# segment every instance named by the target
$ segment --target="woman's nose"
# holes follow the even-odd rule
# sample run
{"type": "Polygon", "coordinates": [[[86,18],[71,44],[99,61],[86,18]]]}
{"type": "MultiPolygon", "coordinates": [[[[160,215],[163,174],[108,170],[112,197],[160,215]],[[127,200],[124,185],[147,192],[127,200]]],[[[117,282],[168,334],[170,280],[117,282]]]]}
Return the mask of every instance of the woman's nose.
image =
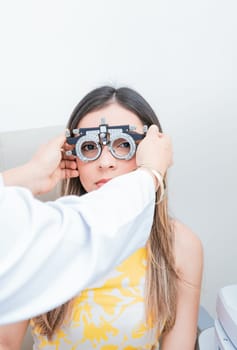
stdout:
{"type": "Polygon", "coordinates": [[[109,150],[108,146],[104,146],[101,153],[100,157],[98,159],[98,164],[99,168],[115,168],[116,166],[116,158],[114,157],[113,156],[109,150]]]}

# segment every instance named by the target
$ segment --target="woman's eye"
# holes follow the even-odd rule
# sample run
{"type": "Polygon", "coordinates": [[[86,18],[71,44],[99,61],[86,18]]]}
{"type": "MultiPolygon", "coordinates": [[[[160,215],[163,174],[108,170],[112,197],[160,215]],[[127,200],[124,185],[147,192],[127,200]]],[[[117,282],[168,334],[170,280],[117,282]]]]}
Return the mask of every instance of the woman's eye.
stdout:
{"type": "Polygon", "coordinates": [[[126,148],[129,148],[130,146],[129,142],[123,142],[121,143],[116,147],[126,148]]]}
{"type": "Polygon", "coordinates": [[[92,151],[96,149],[96,146],[93,144],[91,144],[87,143],[89,144],[84,144],[82,147],[82,151],[86,151],[87,152],[92,151]]]}

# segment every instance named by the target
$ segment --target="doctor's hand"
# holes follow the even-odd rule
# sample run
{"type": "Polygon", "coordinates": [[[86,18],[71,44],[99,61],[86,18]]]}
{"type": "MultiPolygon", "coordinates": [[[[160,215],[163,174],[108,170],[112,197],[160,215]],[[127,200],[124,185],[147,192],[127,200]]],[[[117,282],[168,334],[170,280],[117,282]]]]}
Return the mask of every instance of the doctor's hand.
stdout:
{"type": "Polygon", "coordinates": [[[143,167],[153,169],[159,172],[164,176],[167,170],[173,163],[173,152],[171,138],[167,135],[159,132],[157,125],[151,125],[148,130],[145,138],[139,143],[136,154],[136,162],[138,167],[143,167]]]}
{"type": "Polygon", "coordinates": [[[29,163],[31,167],[37,168],[37,175],[39,184],[36,188],[34,185],[34,193],[40,194],[48,192],[53,189],[60,180],[74,177],[78,177],[78,173],[76,161],[74,156],[69,156],[71,157],[64,156],[64,148],[72,147],[65,144],[66,139],[64,135],[60,135],[47,143],[41,146],[38,151],[33,157],[29,163]]]}
{"type": "Polygon", "coordinates": [[[59,180],[79,176],[76,163],[73,157],[63,157],[62,147],[68,147],[65,143],[65,136],[58,136],[40,147],[39,149],[29,162],[19,167],[2,172],[5,185],[23,186],[31,190],[33,194],[41,194],[46,193],[53,189],[59,181],[59,180]]]}

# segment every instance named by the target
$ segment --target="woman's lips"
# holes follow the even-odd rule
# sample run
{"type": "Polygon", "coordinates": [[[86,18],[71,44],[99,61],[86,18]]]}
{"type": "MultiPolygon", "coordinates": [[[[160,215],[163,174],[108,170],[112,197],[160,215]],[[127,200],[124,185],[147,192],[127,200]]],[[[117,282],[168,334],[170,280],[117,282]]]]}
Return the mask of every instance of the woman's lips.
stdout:
{"type": "Polygon", "coordinates": [[[98,188],[102,186],[106,183],[112,179],[100,179],[100,180],[96,182],[96,185],[98,188]]]}

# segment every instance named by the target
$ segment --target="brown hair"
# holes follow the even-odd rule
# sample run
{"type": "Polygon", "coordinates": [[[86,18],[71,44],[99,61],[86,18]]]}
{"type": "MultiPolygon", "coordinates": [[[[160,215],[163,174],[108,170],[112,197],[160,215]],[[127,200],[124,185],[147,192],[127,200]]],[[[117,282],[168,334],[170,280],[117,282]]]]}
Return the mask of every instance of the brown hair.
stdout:
{"type": "MultiPolygon", "coordinates": [[[[147,262],[146,281],[145,300],[146,320],[148,327],[154,327],[164,333],[171,329],[175,321],[177,298],[177,273],[175,267],[173,248],[173,231],[172,222],[168,215],[167,196],[163,201],[156,206],[152,228],[147,245],[147,262]]],[[[117,103],[125,108],[134,112],[145,125],[156,124],[162,133],[162,129],[157,117],[151,107],[144,98],[135,91],[129,88],[123,87],[118,89],[108,86],[103,86],[92,91],[83,98],[75,108],[69,120],[67,127],[71,130],[77,128],[79,121],[88,113],[94,110],[98,110],[110,103],[117,103]]],[[[50,339],[54,333],[59,329],[68,314],[69,315],[73,299],[59,307],[33,319],[35,325],[41,334],[46,336],[50,339]]],[[[64,181],[62,188],[63,194],[75,194],[82,195],[86,192],[81,183],[79,178],[75,178],[64,181]]],[[[156,197],[159,198],[159,190],[156,197]]]]}

